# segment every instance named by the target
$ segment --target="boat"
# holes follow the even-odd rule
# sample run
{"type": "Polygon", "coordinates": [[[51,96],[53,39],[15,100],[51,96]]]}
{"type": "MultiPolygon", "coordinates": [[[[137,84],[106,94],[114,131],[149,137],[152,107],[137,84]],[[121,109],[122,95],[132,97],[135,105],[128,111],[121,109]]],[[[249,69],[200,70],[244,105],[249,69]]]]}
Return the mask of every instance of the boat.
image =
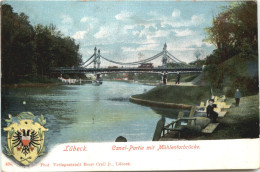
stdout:
{"type": "Polygon", "coordinates": [[[100,86],[102,83],[102,81],[97,80],[93,80],[92,83],[93,86],[100,86]]]}

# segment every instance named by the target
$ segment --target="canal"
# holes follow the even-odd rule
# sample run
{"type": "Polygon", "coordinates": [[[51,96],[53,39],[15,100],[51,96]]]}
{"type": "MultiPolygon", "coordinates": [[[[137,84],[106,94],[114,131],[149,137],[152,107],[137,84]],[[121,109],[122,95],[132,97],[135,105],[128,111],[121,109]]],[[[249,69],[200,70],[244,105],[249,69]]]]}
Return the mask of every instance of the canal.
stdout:
{"type": "MultiPolygon", "coordinates": [[[[36,115],[35,121],[42,113],[47,120],[45,127],[50,130],[46,133],[45,144],[49,149],[60,143],[75,142],[114,142],[118,136],[123,136],[129,141],[151,141],[158,121],[162,115],[166,115],[166,123],[177,117],[178,110],[163,109],[157,108],[152,108],[135,104],[129,102],[129,96],[136,94],[140,94],[153,88],[154,86],[143,85],[134,83],[106,81],[100,86],[92,86],[91,84],[79,85],[66,85],[47,87],[43,87],[5,88],[4,93],[5,108],[2,107],[2,127],[7,126],[3,119],[6,119],[8,114],[14,115],[24,111],[29,111],[36,115]],[[26,105],[23,105],[23,101],[26,101],[26,105]]],[[[6,132],[2,131],[2,147],[6,142],[6,132]]]]}

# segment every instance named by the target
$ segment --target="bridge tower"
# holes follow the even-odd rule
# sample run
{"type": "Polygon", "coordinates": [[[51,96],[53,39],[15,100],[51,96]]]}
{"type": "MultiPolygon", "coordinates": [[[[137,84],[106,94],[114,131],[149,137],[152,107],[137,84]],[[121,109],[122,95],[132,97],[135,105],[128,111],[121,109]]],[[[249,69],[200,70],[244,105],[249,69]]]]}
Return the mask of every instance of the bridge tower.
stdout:
{"type": "Polygon", "coordinates": [[[165,42],[163,49],[163,53],[162,64],[163,68],[166,68],[167,66],[167,51],[166,53],[167,48],[167,44],[165,42]]]}
{"type": "Polygon", "coordinates": [[[96,68],[97,59],[97,55],[96,52],[97,48],[95,46],[94,51],[94,59],[93,64],[94,62],[94,68],[96,68]]]}
{"type": "Polygon", "coordinates": [[[100,49],[98,49],[98,53],[96,63],[97,61],[97,67],[99,70],[101,62],[100,57],[100,49]]]}

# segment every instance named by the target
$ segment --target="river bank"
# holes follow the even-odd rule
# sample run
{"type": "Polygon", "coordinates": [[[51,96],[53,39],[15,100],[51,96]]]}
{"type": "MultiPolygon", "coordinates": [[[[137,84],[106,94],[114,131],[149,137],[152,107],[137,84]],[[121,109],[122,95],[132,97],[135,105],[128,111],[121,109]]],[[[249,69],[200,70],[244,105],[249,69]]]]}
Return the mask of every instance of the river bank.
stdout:
{"type": "Polygon", "coordinates": [[[56,86],[61,85],[63,84],[58,82],[56,83],[25,83],[9,84],[4,84],[0,87],[5,88],[16,88],[31,87],[43,87],[56,86]]]}
{"type": "Polygon", "coordinates": [[[216,130],[211,134],[203,135],[194,138],[190,138],[193,140],[197,140],[218,139],[229,139],[250,138],[258,138],[259,136],[259,94],[256,94],[256,95],[244,97],[241,98],[239,107],[235,107],[235,99],[233,98],[227,98],[226,102],[228,103],[226,104],[232,104],[231,108],[226,110],[228,111],[227,115],[223,118],[218,118],[218,121],[220,124],[216,130]]]}
{"type": "Polygon", "coordinates": [[[151,101],[164,103],[168,103],[183,104],[191,106],[192,105],[199,105],[200,101],[203,101],[211,97],[210,87],[206,86],[185,86],[167,85],[165,86],[158,86],[145,93],[136,95],[133,95],[132,98],[139,99],[146,101],[151,101]]]}
{"type": "MultiPolygon", "coordinates": [[[[253,138],[257,138],[259,135],[259,93],[257,95],[242,97],[240,101],[240,107],[235,107],[235,98],[227,98],[225,103],[233,105],[227,111],[227,115],[223,118],[218,118],[219,125],[215,131],[211,134],[194,133],[187,135],[182,139],[195,140],[203,140],[226,139],[253,138]]],[[[199,105],[200,101],[204,101],[210,98],[210,87],[192,86],[158,86],[145,93],[131,96],[130,101],[135,103],[147,106],[155,106],[165,108],[184,108],[193,105],[199,105]]],[[[171,138],[162,140],[172,140],[171,138]]]]}
{"type": "Polygon", "coordinates": [[[219,124],[215,131],[210,134],[202,134],[204,133],[193,131],[195,132],[182,133],[182,138],[178,139],[169,137],[161,138],[160,141],[165,141],[188,140],[210,140],[231,139],[258,138],[259,136],[259,99],[259,94],[251,96],[243,97],[241,98],[239,107],[236,107],[234,98],[227,98],[225,103],[233,105],[227,110],[227,115],[223,118],[218,118],[217,120],[219,124]]]}
{"type": "Polygon", "coordinates": [[[182,104],[170,103],[161,102],[153,101],[146,100],[135,98],[132,97],[132,95],[129,99],[131,102],[147,106],[154,106],[164,108],[182,109],[188,109],[188,110],[193,106],[189,105],[182,104]]]}
{"type": "MultiPolygon", "coordinates": [[[[60,80],[56,79],[50,79],[48,80],[44,80],[44,82],[33,82],[27,81],[18,83],[6,84],[2,84],[1,87],[4,88],[15,88],[32,87],[49,87],[63,85],[69,84],[67,83],[61,82],[60,80]]],[[[82,83],[76,82],[78,83],[71,83],[74,85],[87,84],[85,83],[91,84],[91,81],[87,80],[82,80],[82,83]]]]}
{"type": "Polygon", "coordinates": [[[1,87],[4,88],[15,88],[32,87],[45,87],[61,85],[63,83],[59,82],[58,78],[50,78],[45,76],[41,78],[25,78],[16,80],[15,82],[1,83],[1,87]]]}

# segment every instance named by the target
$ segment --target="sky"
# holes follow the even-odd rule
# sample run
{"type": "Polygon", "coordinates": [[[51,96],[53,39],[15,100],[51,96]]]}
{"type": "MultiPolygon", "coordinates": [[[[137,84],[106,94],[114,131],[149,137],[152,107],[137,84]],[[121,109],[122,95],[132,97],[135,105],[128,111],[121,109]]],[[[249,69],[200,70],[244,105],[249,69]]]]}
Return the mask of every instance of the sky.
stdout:
{"type": "MultiPolygon", "coordinates": [[[[59,31],[65,36],[73,37],[80,46],[80,51],[84,61],[90,57],[94,52],[95,45],[101,52],[102,56],[115,61],[124,62],[132,62],[148,58],[162,51],[164,43],[167,43],[167,50],[178,59],[184,62],[190,62],[196,60],[195,52],[200,51],[201,56],[198,58],[203,59],[215,49],[215,45],[202,41],[208,36],[204,29],[212,25],[212,18],[222,11],[222,7],[228,5],[228,2],[214,1],[138,1],[84,1],[5,1],[4,3],[11,5],[16,13],[24,12],[29,18],[30,23],[34,26],[38,24],[47,25],[54,24],[59,31]]],[[[112,66],[115,65],[101,59],[101,66],[112,66]]],[[[161,59],[152,61],[155,66],[161,65],[161,59]]]]}

